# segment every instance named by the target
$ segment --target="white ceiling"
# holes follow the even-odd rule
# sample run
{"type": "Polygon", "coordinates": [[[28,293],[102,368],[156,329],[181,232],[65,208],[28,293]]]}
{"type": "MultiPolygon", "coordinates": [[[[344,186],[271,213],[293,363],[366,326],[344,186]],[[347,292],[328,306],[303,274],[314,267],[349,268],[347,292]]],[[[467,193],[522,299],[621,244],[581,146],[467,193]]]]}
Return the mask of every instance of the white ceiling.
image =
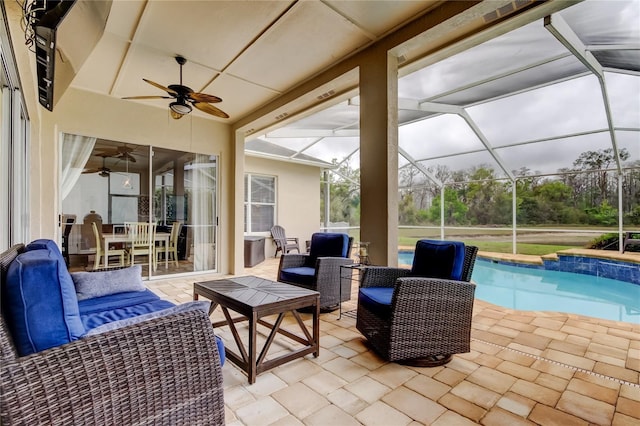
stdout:
{"type": "MultiPolygon", "coordinates": [[[[183,71],[183,84],[198,92],[213,94],[224,100],[215,105],[229,114],[231,119],[217,118],[198,111],[192,113],[208,118],[232,123],[291,88],[370,44],[429,10],[440,2],[432,0],[401,1],[393,0],[360,1],[336,0],[250,1],[114,0],[104,35],[73,81],[71,86],[116,97],[165,94],[160,90],[142,81],[143,77],[165,86],[179,82],[179,67],[173,57],[180,55],[188,59],[183,71]]],[[[131,101],[141,102],[167,109],[169,100],[131,101]]]]}

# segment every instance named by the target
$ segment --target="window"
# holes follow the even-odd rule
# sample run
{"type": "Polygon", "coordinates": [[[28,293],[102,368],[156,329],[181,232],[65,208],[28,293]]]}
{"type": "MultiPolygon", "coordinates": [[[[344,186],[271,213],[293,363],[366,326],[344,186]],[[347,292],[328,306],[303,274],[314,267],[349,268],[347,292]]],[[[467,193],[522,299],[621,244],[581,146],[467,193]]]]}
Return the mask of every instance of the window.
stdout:
{"type": "Polygon", "coordinates": [[[244,207],[245,221],[245,233],[268,233],[275,222],[275,213],[276,209],[275,196],[275,177],[271,176],[247,174],[245,176],[245,194],[244,207]]]}
{"type": "Polygon", "coordinates": [[[4,20],[6,15],[3,7],[0,24],[0,200],[0,252],[14,244],[27,241],[29,233],[29,123],[24,106],[24,102],[17,75],[17,68],[12,54],[4,20]]]}

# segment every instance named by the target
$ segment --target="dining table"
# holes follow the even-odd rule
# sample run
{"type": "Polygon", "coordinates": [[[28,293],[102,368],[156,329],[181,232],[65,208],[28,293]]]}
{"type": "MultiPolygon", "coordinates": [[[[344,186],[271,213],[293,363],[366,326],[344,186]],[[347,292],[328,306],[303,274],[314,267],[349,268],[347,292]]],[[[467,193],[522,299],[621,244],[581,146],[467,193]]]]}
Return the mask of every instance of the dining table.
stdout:
{"type": "MultiPolygon", "coordinates": [[[[104,267],[107,268],[108,266],[109,252],[110,245],[116,243],[126,243],[131,242],[131,238],[130,234],[124,233],[103,233],[105,255],[104,256],[104,267]]],[[[156,232],[153,244],[159,241],[163,241],[165,252],[165,268],[169,267],[168,266],[168,244],[171,234],[168,232],[156,232]]]]}

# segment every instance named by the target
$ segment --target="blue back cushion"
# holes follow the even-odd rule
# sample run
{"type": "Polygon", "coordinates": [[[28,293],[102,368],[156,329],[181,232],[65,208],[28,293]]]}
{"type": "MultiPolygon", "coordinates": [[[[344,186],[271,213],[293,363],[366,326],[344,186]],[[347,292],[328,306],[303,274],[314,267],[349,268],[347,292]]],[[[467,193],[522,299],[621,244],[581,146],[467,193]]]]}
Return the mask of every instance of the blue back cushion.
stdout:
{"type": "Polygon", "coordinates": [[[464,266],[465,247],[464,243],[452,241],[419,240],[416,245],[413,263],[410,275],[414,276],[461,280],[464,266]]]}
{"type": "Polygon", "coordinates": [[[342,233],[314,233],[311,239],[310,250],[308,258],[305,266],[311,267],[315,267],[315,262],[318,257],[346,257],[347,255],[349,242],[349,235],[342,233]]]}
{"type": "Polygon", "coordinates": [[[3,290],[3,303],[5,310],[5,317],[20,356],[26,355],[76,340],[85,334],[85,330],[80,318],[77,299],[74,285],[58,248],[53,242],[55,249],[45,243],[46,250],[33,248],[21,254],[10,264],[3,290]]]}

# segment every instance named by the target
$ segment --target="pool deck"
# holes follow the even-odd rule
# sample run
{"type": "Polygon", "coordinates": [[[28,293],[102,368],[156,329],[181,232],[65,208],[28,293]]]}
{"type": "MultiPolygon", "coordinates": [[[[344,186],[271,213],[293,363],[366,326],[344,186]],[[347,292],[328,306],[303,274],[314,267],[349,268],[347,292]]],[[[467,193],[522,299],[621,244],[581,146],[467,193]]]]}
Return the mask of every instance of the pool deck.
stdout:
{"type": "MultiPolygon", "coordinates": [[[[228,361],[223,368],[227,425],[462,425],[469,424],[502,425],[633,425],[640,425],[640,324],[617,322],[564,313],[518,311],[475,300],[470,353],[456,355],[448,365],[434,368],[414,368],[386,362],[369,349],[363,336],[357,331],[352,312],[338,320],[337,313],[321,314],[321,351],[318,359],[310,356],[291,362],[259,375],[255,384],[249,386],[245,375],[228,361]]],[[[217,273],[147,282],[148,287],[160,295],[177,303],[192,300],[193,282],[225,277],[217,273]]],[[[270,279],[276,279],[278,259],[269,258],[254,268],[247,268],[242,275],[255,275],[270,279]]],[[[357,289],[354,285],[351,301],[343,303],[343,312],[355,310],[357,301],[357,289]]]]}
{"type": "MultiPolygon", "coordinates": [[[[640,264],[640,253],[634,252],[630,252],[620,253],[616,251],[611,251],[588,249],[577,248],[575,249],[570,249],[557,252],[562,254],[621,261],[636,264],[640,264]]],[[[543,264],[543,259],[556,260],[559,258],[557,253],[541,256],[517,254],[501,253],[479,251],[478,256],[484,258],[494,260],[500,260],[519,263],[541,265],[543,264]]]]}

